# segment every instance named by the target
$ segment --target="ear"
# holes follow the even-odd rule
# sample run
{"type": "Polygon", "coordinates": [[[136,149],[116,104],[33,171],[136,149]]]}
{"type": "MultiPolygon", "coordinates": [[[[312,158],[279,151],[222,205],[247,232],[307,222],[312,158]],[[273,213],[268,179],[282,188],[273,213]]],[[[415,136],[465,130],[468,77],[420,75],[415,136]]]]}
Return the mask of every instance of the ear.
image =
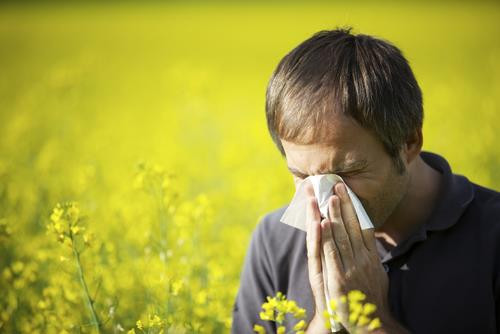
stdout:
{"type": "Polygon", "coordinates": [[[403,148],[403,157],[406,163],[406,164],[410,164],[420,153],[422,148],[423,142],[422,128],[419,128],[408,138],[403,148]]]}

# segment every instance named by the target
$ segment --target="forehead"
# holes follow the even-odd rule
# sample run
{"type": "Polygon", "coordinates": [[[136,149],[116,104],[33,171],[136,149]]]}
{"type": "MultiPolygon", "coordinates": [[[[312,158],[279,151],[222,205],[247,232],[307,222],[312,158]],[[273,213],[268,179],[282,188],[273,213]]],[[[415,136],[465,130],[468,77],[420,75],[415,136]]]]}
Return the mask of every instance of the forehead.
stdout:
{"type": "Polygon", "coordinates": [[[281,140],[286,156],[288,166],[298,170],[303,173],[308,174],[319,174],[327,171],[331,171],[332,166],[336,169],[340,170],[348,165],[364,160],[369,161],[376,158],[377,154],[382,154],[383,150],[382,146],[371,132],[362,127],[353,119],[349,117],[340,115],[336,115],[326,122],[322,124],[323,131],[313,131],[316,129],[308,129],[305,133],[309,135],[308,141],[288,140],[281,140]]]}

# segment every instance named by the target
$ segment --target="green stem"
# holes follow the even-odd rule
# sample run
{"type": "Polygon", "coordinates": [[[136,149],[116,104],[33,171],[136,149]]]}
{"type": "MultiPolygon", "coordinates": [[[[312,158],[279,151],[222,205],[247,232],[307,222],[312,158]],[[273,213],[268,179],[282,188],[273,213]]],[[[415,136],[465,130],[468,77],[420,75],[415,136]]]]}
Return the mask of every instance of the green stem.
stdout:
{"type": "Polygon", "coordinates": [[[97,333],[100,333],[100,323],[94,307],[92,299],[91,299],[87,284],[85,280],[81,263],[80,259],[80,255],[76,248],[72,239],[72,248],[74,256],[76,261],[79,279],[83,289],[84,293],[84,297],[90,312],[93,324],[95,327],[97,333]]]}

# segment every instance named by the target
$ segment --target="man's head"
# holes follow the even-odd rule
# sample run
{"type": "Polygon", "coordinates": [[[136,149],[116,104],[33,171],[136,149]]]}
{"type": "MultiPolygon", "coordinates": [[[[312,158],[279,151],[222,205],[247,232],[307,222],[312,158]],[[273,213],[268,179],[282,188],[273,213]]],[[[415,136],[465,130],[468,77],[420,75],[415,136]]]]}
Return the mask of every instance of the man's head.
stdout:
{"type": "Polygon", "coordinates": [[[360,199],[377,227],[382,225],[399,203],[407,191],[410,178],[408,167],[420,151],[422,144],[422,135],[421,131],[423,119],[422,94],[410,67],[400,51],[389,42],[366,35],[353,35],[349,28],[318,32],[295,48],[280,61],[269,82],[266,97],[266,112],[269,131],[280,152],[286,157],[288,166],[297,181],[312,174],[335,173],[343,177],[360,199]]]}

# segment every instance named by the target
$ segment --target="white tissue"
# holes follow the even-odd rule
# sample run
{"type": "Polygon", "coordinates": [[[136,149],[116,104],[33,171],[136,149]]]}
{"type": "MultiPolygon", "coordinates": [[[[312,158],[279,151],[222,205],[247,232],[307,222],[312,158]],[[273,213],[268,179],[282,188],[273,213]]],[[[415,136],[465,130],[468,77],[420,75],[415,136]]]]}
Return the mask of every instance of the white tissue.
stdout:
{"type": "Polygon", "coordinates": [[[349,196],[356,212],[361,229],[368,229],[374,227],[369,217],[356,194],[347,186],[341,177],[335,174],[322,174],[310,176],[304,179],[299,185],[292,200],[280,220],[281,222],[305,231],[307,231],[306,222],[306,216],[307,194],[305,184],[310,183],[313,187],[322,218],[328,216],[328,199],[333,193],[333,188],[336,183],[341,182],[345,185],[349,196]]]}
{"type": "MultiPolygon", "coordinates": [[[[340,182],[344,183],[356,213],[361,229],[368,229],[374,227],[369,217],[359,199],[345,183],[341,177],[335,174],[323,174],[310,176],[304,179],[297,188],[294,197],[286,210],[280,220],[281,222],[300,229],[307,232],[306,219],[307,191],[305,185],[311,183],[315,195],[322,218],[328,217],[328,199],[333,193],[333,188],[336,183],[340,182]]],[[[340,330],[344,327],[331,319],[331,329],[333,333],[340,330]]],[[[326,271],[325,259],[322,254],[321,258],[324,278],[324,282],[327,282],[328,273],[326,271]]],[[[330,314],[334,313],[330,306],[329,300],[330,300],[326,287],[324,289],[328,310],[330,314]]]]}

